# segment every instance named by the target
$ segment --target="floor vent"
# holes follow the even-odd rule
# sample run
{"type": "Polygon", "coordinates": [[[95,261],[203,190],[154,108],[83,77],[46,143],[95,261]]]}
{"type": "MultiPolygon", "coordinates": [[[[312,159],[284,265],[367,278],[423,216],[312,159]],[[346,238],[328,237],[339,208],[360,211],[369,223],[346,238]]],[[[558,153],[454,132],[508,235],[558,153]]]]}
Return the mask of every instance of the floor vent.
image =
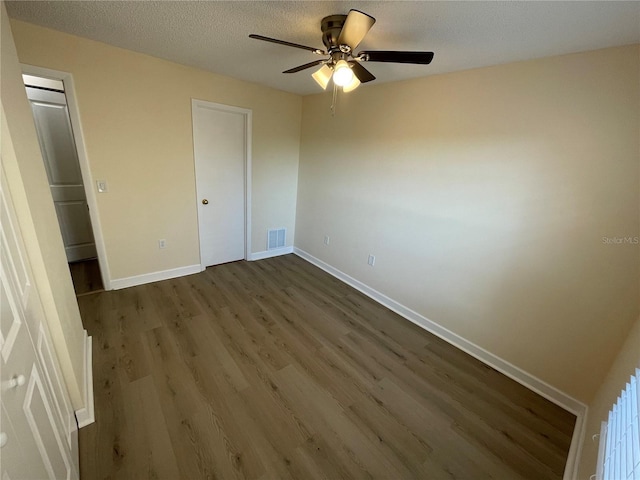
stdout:
{"type": "Polygon", "coordinates": [[[268,230],[268,242],[267,249],[270,250],[284,247],[286,240],[286,231],[285,227],[280,229],[274,229],[268,230]]]}

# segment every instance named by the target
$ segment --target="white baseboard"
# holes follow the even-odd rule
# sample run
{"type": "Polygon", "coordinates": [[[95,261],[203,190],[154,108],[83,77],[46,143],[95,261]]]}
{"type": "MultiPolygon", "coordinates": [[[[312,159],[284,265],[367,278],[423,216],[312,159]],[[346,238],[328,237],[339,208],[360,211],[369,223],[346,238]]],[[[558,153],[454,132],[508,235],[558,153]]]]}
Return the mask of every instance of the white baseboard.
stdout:
{"type": "Polygon", "coordinates": [[[153,272],[136,276],[117,279],[112,279],[110,283],[111,289],[116,290],[149,283],[170,279],[201,272],[204,269],[198,264],[161,271],[153,272]]]}
{"type": "Polygon", "coordinates": [[[84,407],[76,411],[75,413],[79,429],[96,421],[95,420],[93,384],[92,355],[92,337],[88,335],[86,330],[84,331],[85,337],[84,357],[85,361],[84,396],[84,407]]]}
{"type": "Polygon", "coordinates": [[[355,279],[304,251],[294,247],[294,253],[346,283],[415,324],[432,333],[530,389],[576,415],[585,413],[586,405],[554,387],[505,360],[478,346],[440,325],[355,279]]]}
{"type": "Polygon", "coordinates": [[[248,258],[249,261],[253,261],[260,260],[273,257],[294,253],[294,249],[293,245],[288,247],[284,247],[255,253],[251,253],[248,258]]]}

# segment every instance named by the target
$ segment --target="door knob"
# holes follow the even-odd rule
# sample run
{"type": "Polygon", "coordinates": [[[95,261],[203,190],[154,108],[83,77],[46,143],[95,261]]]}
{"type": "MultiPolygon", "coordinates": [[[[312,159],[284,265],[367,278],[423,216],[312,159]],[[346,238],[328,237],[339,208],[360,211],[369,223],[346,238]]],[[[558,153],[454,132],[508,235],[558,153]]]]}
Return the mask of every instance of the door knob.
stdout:
{"type": "Polygon", "coordinates": [[[19,386],[23,386],[25,384],[26,380],[24,375],[14,375],[9,381],[9,388],[15,388],[19,386]]]}
{"type": "Polygon", "coordinates": [[[8,441],[8,437],[6,433],[4,432],[0,432],[0,448],[4,447],[8,441]]]}
{"type": "Polygon", "coordinates": [[[207,205],[209,203],[208,199],[203,199],[202,202],[202,204],[207,205]]]}

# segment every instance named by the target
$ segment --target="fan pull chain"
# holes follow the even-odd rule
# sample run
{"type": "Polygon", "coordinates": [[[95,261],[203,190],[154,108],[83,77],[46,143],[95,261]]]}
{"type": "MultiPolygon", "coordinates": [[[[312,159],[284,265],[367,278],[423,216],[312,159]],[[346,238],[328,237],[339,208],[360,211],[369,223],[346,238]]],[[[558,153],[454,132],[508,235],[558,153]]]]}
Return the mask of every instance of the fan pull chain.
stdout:
{"type": "Polygon", "coordinates": [[[333,96],[331,108],[331,116],[334,117],[336,109],[338,93],[338,87],[334,82],[333,87],[333,96]]]}

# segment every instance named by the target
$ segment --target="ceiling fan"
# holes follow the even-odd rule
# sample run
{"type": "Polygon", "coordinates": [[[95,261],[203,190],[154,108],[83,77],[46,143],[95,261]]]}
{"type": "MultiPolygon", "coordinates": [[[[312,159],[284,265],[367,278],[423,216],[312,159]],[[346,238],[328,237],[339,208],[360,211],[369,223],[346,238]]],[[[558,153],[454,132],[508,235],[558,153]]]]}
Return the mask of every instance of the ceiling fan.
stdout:
{"type": "Polygon", "coordinates": [[[374,17],[352,8],[347,15],[333,15],[323,18],[321,22],[322,39],[327,51],[290,42],[254,34],[248,35],[251,38],[306,50],[318,55],[329,57],[304,64],[284,71],[285,74],[297,72],[320,65],[322,67],[311,75],[324,90],[331,79],[337,87],[342,87],[344,92],[352,91],[362,83],[370,82],[376,78],[361,63],[366,62],[404,63],[409,64],[429,64],[432,60],[435,53],[423,51],[361,51],[355,55],[354,50],[361,42],[376,21],[374,17]]]}

